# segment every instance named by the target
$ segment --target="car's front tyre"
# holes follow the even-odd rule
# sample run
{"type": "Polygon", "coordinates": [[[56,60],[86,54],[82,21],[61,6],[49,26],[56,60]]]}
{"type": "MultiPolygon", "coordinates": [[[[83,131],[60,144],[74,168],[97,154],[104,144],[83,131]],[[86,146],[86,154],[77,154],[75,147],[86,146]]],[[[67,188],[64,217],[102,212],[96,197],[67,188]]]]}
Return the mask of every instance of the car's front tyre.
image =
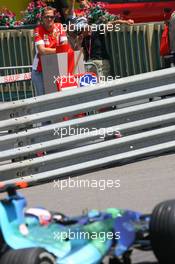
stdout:
{"type": "Polygon", "coordinates": [[[160,264],[174,264],[175,262],[175,200],[170,200],[161,203],[156,206],[153,211],[152,214],[150,222],[150,238],[152,247],[155,255],[159,261],[160,264]]]}
{"type": "Polygon", "coordinates": [[[21,249],[15,250],[11,249],[9,250],[1,256],[0,261],[0,263],[5,264],[55,264],[56,262],[54,256],[42,248],[27,248],[25,249],[21,249]]]}

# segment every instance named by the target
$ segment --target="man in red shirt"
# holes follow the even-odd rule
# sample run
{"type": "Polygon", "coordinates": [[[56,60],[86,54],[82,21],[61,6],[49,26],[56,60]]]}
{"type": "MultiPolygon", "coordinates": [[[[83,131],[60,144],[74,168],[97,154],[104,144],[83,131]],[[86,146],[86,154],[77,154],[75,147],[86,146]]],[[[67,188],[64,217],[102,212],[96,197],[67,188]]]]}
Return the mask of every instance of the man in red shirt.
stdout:
{"type": "Polygon", "coordinates": [[[34,32],[34,40],[36,52],[32,68],[32,80],[36,88],[36,95],[38,96],[44,94],[44,86],[42,73],[41,56],[44,55],[52,54],[56,53],[56,46],[67,43],[67,38],[66,33],[61,23],[54,23],[55,14],[56,10],[54,8],[50,7],[46,7],[43,11],[42,18],[42,24],[37,27],[36,28],[34,32]]]}

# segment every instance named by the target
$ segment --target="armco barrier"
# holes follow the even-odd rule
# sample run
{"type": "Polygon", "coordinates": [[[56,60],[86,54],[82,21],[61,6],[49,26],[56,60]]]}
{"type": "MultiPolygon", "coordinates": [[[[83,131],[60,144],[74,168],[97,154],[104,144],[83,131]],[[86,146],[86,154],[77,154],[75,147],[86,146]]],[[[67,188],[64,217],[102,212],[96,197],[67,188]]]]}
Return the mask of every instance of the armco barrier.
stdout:
{"type": "Polygon", "coordinates": [[[19,180],[25,180],[35,184],[46,181],[86,172],[95,168],[100,168],[107,165],[114,164],[125,161],[175,150],[175,87],[174,83],[175,75],[175,69],[171,68],[149,73],[128,77],[110,82],[42,96],[19,101],[4,103],[0,105],[0,178],[2,181],[13,182],[19,180]],[[70,118],[81,112],[87,113],[93,111],[93,115],[87,115],[80,118],[70,118]],[[64,121],[66,116],[68,121],[64,121]],[[39,153],[44,155],[39,157],[39,153]]]}

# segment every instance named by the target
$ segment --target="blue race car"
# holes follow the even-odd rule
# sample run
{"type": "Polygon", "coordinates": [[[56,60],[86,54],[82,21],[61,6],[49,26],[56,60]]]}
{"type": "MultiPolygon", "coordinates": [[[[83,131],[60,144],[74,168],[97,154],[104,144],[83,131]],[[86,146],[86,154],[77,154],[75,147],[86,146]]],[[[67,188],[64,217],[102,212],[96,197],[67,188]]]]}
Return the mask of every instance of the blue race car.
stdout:
{"type": "Polygon", "coordinates": [[[138,212],[114,208],[110,208],[102,212],[93,210],[83,215],[76,217],[69,217],[57,212],[51,212],[43,208],[32,208],[24,210],[27,204],[26,199],[17,192],[17,188],[27,187],[27,183],[20,183],[5,185],[2,183],[0,186],[0,192],[7,192],[8,196],[0,201],[0,263],[5,264],[51,264],[55,263],[62,264],[102,264],[104,257],[108,256],[108,264],[131,264],[131,254],[134,248],[142,250],[153,250],[160,263],[165,264],[175,264],[175,234],[174,230],[175,220],[175,201],[168,201],[157,205],[151,215],[144,215],[138,212]]]}

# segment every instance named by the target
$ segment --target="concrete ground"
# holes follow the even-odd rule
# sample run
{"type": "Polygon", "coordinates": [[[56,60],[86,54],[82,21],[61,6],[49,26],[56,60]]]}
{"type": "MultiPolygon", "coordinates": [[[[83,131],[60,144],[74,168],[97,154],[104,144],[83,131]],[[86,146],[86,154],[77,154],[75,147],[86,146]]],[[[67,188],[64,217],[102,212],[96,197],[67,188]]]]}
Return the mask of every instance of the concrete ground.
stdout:
{"type": "MultiPolygon", "coordinates": [[[[40,205],[50,209],[57,210],[69,215],[74,215],[82,213],[83,210],[95,208],[102,210],[108,207],[114,207],[127,208],[140,211],[144,213],[148,213],[152,211],[153,207],[158,203],[164,200],[175,198],[174,185],[175,187],[175,154],[170,154],[164,156],[156,157],[132,163],[105,169],[74,178],[74,183],[66,182],[56,182],[30,188],[22,191],[22,193],[28,198],[28,206],[33,206],[40,205]],[[80,187],[80,180],[88,180],[88,185],[80,187]],[[61,189],[61,184],[67,185],[62,191],[61,189]],[[115,182],[120,179],[120,187],[116,187],[119,182],[115,182]],[[112,183],[116,186],[111,187],[112,183]],[[73,184],[75,185],[73,189],[73,184]]],[[[156,263],[153,254],[150,252],[143,252],[135,251],[132,258],[134,264],[149,264],[156,263]]]]}

